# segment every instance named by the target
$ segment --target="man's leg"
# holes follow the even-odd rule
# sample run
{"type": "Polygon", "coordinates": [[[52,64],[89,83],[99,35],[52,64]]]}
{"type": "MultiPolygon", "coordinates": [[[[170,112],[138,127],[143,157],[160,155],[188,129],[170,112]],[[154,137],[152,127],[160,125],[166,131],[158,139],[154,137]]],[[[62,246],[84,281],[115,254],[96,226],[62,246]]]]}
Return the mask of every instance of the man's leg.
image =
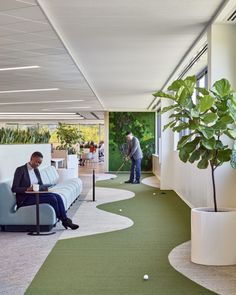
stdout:
{"type": "Polygon", "coordinates": [[[134,181],[139,182],[140,182],[141,172],[141,159],[137,159],[135,162],[137,163],[135,163],[136,169],[135,168],[136,171],[136,180],[134,181]]]}
{"type": "MultiPolygon", "coordinates": [[[[56,215],[57,218],[61,220],[67,218],[65,209],[63,201],[59,194],[51,193],[45,194],[47,193],[40,195],[39,199],[39,203],[45,203],[49,204],[54,208],[56,215]]],[[[36,203],[36,199],[35,195],[27,195],[27,196],[22,205],[20,206],[26,206],[35,205],[36,203]]]]}
{"type": "Polygon", "coordinates": [[[131,159],[132,163],[131,165],[130,178],[130,180],[129,178],[130,182],[134,182],[135,178],[134,180],[135,165],[135,161],[132,157],[131,159]]]}

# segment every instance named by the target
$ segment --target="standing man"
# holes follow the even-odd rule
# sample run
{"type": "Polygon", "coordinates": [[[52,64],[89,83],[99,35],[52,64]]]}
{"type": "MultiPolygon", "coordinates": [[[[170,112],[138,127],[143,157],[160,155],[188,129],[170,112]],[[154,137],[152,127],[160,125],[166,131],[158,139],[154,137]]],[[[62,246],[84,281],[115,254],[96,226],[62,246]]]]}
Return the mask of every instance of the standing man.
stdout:
{"type": "Polygon", "coordinates": [[[125,181],[125,183],[129,183],[138,184],[140,183],[141,169],[141,161],[143,156],[139,141],[135,136],[133,136],[132,132],[128,131],[126,134],[126,136],[128,143],[128,153],[127,157],[131,159],[132,162],[130,174],[130,177],[128,181],[125,181]]]}

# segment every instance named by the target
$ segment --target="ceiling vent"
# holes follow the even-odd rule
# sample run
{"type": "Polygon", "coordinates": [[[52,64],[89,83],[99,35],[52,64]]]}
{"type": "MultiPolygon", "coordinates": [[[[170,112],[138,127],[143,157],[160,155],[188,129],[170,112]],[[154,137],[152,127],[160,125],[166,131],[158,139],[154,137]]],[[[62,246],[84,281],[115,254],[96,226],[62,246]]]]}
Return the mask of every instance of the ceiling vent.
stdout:
{"type": "Polygon", "coordinates": [[[236,10],[234,10],[234,12],[227,18],[227,22],[234,23],[236,22],[236,10]]]}

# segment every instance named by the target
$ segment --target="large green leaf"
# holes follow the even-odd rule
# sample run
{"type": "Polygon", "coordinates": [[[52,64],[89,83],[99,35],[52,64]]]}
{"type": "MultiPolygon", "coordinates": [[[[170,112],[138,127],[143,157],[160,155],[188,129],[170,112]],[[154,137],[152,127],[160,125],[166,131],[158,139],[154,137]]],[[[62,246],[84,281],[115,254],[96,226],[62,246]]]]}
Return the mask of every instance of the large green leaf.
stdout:
{"type": "Polygon", "coordinates": [[[225,114],[227,115],[222,116],[219,121],[220,122],[224,123],[225,124],[232,124],[234,121],[230,115],[229,114],[225,114]]]}
{"type": "Polygon", "coordinates": [[[191,155],[189,159],[190,164],[191,163],[193,163],[198,160],[199,160],[201,155],[201,151],[198,149],[199,150],[195,150],[191,155]]]}
{"type": "Polygon", "coordinates": [[[196,118],[192,120],[189,120],[189,129],[194,130],[196,130],[199,126],[199,120],[196,118]]]}
{"type": "Polygon", "coordinates": [[[213,106],[214,102],[215,99],[211,96],[209,95],[205,95],[207,96],[203,96],[200,100],[197,107],[198,107],[199,111],[202,113],[206,112],[208,110],[213,106]]]}
{"type": "Polygon", "coordinates": [[[172,128],[174,132],[179,132],[188,128],[189,126],[189,124],[187,123],[183,123],[179,124],[179,125],[172,128]]]}
{"type": "Polygon", "coordinates": [[[197,136],[193,141],[187,143],[183,146],[180,148],[183,149],[188,153],[192,153],[194,151],[200,140],[199,136],[198,138],[197,136]]]}
{"type": "Polygon", "coordinates": [[[217,114],[210,112],[211,113],[207,113],[201,116],[201,118],[204,122],[205,123],[207,124],[215,122],[217,119],[217,114]]]}
{"type": "Polygon", "coordinates": [[[170,110],[175,109],[178,105],[175,104],[170,106],[165,107],[161,110],[161,114],[162,114],[170,110]]]}
{"type": "Polygon", "coordinates": [[[199,129],[202,133],[205,138],[208,139],[212,138],[214,136],[214,132],[215,132],[213,128],[205,127],[201,127],[203,126],[199,127],[199,129]]]}
{"type": "Polygon", "coordinates": [[[186,135],[181,137],[181,138],[178,143],[177,148],[178,149],[179,149],[186,144],[193,134],[193,133],[186,135]]]}
{"type": "Polygon", "coordinates": [[[186,162],[188,161],[190,154],[191,153],[188,153],[185,149],[181,149],[179,152],[179,157],[181,161],[186,162]]]}
{"type": "Polygon", "coordinates": [[[183,85],[182,80],[175,80],[168,88],[169,91],[172,91],[177,92],[183,85]]]}
{"type": "Polygon", "coordinates": [[[217,81],[213,84],[213,88],[219,96],[223,97],[228,95],[230,94],[231,86],[228,80],[226,79],[222,79],[217,81]]]}
{"type": "Polygon", "coordinates": [[[226,162],[230,161],[232,152],[232,150],[228,148],[227,149],[218,151],[217,159],[221,162],[224,163],[222,162],[226,162]]]}
{"type": "Polygon", "coordinates": [[[166,93],[162,91],[159,91],[155,93],[154,92],[153,96],[156,97],[168,98],[174,100],[176,100],[174,96],[168,93],[166,93]]]}
{"type": "Polygon", "coordinates": [[[181,106],[188,109],[191,109],[193,105],[192,99],[190,95],[188,93],[187,89],[183,89],[179,97],[179,100],[178,101],[181,106]]]}
{"type": "Polygon", "coordinates": [[[209,91],[205,88],[200,87],[196,87],[197,92],[202,94],[203,96],[208,95],[209,95],[209,91]]]}
{"type": "Polygon", "coordinates": [[[224,132],[224,133],[230,137],[230,138],[235,140],[236,138],[236,130],[234,129],[228,129],[228,130],[224,132]]]}
{"type": "Polygon", "coordinates": [[[200,116],[199,111],[197,107],[192,109],[191,110],[191,116],[194,118],[199,118],[199,114],[200,116]]]}
{"type": "Polygon", "coordinates": [[[192,96],[193,92],[194,92],[194,88],[196,84],[196,76],[189,76],[185,78],[183,82],[183,83],[187,90],[190,96],[192,96]]]}
{"type": "Polygon", "coordinates": [[[201,142],[203,146],[207,149],[213,150],[215,148],[216,142],[215,138],[213,137],[209,139],[203,139],[201,142]]]}
{"type": "Polygon", "coordinates": [[[227,105],[229,108],[230,114],[231,116],[234,120],[236,123],[236,104],[235,106],[234,101],[230,100],[227,101],[227,105]]]}
{"type": "Polygon", "coordinates": [[[209,164],[209,160],[207,158],[203,158],[198,162],[197,167],[200,169],[206,169],[207,168],[209,164]]]}
{"type": "Polygon", "coordinates": [[[187,114],[179,113],[175,113],[173,114],[172,114],[168,117],[171,118],[178,118],[176,119],[181,118],[182,119],[183,118],[187,118],[191,117],[187,114]]]}

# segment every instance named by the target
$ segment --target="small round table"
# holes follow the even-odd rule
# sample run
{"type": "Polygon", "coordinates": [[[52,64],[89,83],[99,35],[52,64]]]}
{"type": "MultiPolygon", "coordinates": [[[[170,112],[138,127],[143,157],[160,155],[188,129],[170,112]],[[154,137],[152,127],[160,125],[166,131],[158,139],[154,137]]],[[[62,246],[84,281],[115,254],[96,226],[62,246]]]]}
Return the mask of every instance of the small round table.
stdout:
{"type": "Polygon", "coordinates": [[[48,191],[27,191],[24,193],[29,194],[34,194],[36,198],[36,232],[29,232],[28,235],[50,235],[55,234],[55,232],[51,232],[43,233],[40,232],[40,222],[39,205],[39,196],[40,194],[51,193],[48,191]]]}

